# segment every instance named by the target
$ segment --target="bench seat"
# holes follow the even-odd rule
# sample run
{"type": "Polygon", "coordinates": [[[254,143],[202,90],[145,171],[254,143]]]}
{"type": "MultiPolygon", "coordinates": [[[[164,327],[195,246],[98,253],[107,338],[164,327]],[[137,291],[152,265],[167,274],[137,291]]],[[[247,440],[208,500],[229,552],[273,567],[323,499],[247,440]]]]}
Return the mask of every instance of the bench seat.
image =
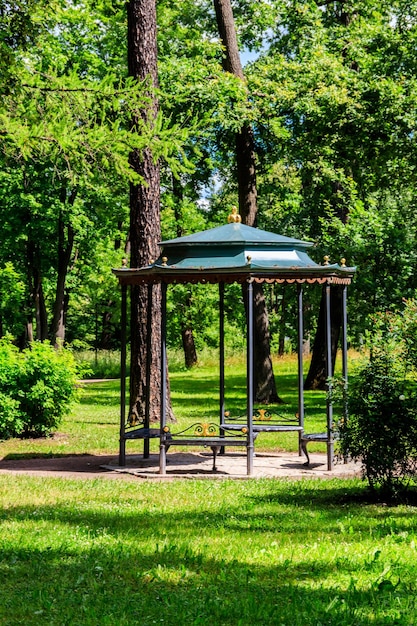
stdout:
{"type": "MultiPolygon", "coordinates": [[[[253,432],[258,434],[264,432],[302,432],[304,427],[297,425],[289,425],[257,424],[253,424],[252,428],[253,432]]],[[[229,430],[242,430],[242,424],[222,423],[219,427],[229,430]]]]}
{"type": "MultiPolygon", "coordinates": [[[[300,440],[300,446],[302,451],[306,457],[307,461],[303,464],[308,467],[310,464],[310,458],[308,452],[307,447],[310,442],[323,443],[329,444],[330,442],[329,438],[327,433],[323,432],[321,433],[302,433],[300,440]]],[[[332,442],[337,439],[336,433],[333,437],[332,442]]]]}

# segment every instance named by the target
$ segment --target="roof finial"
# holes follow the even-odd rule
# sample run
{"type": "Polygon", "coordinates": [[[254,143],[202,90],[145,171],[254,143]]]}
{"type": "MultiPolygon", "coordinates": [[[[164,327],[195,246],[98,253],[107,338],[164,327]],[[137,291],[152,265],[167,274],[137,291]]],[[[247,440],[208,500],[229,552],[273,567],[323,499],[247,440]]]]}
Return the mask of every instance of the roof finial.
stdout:
{"type": "Polygon", "coordinates": [[[240,223],[241,221],[241,216],[239,215],[237,207],[233,206],[231,212],[231,213],[228,217],[228,223],[240,223]]]}

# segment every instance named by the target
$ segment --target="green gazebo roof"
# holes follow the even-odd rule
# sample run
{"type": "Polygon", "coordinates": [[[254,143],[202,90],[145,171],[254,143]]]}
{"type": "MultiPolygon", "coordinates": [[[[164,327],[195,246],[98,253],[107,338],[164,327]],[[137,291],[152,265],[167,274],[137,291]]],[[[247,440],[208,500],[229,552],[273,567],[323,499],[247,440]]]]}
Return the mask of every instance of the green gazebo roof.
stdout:
{"type": "Polygon", "coordinates": [[[343,264],[318,264],[309,257],[306,250],[311,247],[312,243],[283,236],[234,222],[226,225],[160,243],[161,253],[158,259],[148,266],[141,268],[125,268],[113,270],[121,283],[178,282],[243,282],[251,278],[258,281],[297,282],[323,282],[330,279],[334,282],[349,283],[356,268],[348,268],[343,264]]]}

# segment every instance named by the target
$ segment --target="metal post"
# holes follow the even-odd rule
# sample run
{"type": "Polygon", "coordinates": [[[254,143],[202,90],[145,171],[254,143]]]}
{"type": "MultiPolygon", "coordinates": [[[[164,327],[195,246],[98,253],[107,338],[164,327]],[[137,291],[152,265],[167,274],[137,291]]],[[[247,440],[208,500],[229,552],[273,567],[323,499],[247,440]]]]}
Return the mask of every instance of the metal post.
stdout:
{"type": "Polygon", "coordinates": [[[254,369],[253,365],[254,353],[254,343],[253,328],[254,324],[253,319],[253,286],[252,282],[249,282],[247,292],[247,423],[248,433],[247,456],[247,474],[252,476],[253,470],[254,440],[253,435],[253,399],[254,395],[253,388],[253,375],[254,369]]]}
{"type": "Polygon", "coordinates": [[[347,335],[347,286],[344,284],[342,292],[342,373],[344,389],[344,418],[347,419],[347,402],[348,380],[348,359],[347,352],[348,354],[347,335]]]}
{"type": "Polygon", "coordinates": [[[225,407],[225,352],[224,329],[224,284],[222,281],[219,285],[219,314],[220,318],[219,323],[219,365],[220,369],[219,380],[219,388],[220,418],[220,423],[223,422],[225,407]]]}
{"type": "Polygon", "coordinates": [[[325,287],[326,305],[326,385],[327,393],[326,402],[327,424],[327,437],[328,441],[327,446],[327,459],[328,469],[330,472],[333,468],[334,445],[333,438],[333,406],[331,397],[332,393],[332,378],[333,374],[332,367],[331,325],[331,287],[328,282],[325,287]]]}
{"type": "MultiPolygon", "coordinates": [[[[303,339],[304,335],[303,318],[303,289],[301,284],[298,284],[297,292],[298,312],[298,406],[299,424],[304,430],[304,391],[303,368],[303,339]]],[[[299,455],[302,456],[301,441],[302,432],[299,432],[299,455]]]]}
{"type": "MultiPolygon", "coordinates": [[[[148,286],[147,313],[146,353],[146,378],[145,411],[144,428],[149,430],[150,426],[150,398],[151,376],[152,354],[152,326],[153,304],[153,286],[151,282],[148,286]]],[[[144,458],[149,458],[150,454],[150,438],[145,436],[144,439],[144,458]]]]}
{"type": "Polygon", "coordinates": [[[166,432],[165,434],[166,418],[167,392],[167,362],[166,339],[166,302],[167,284],[162,282],[161,289],[161,375],[161,379],[160,422],[160,465],[159,474],[166,474],[166,448],[165,444],[166,432]]]}
{"type": "MultiPolygon", "coordinates": [[[[348,418],[348,362],[347,327],[347,285],[344,285],[342,291],[342,367],[343,389],[343,420],[346,425],[348,418]]],[[[346,464],[347,459],[345,455],[344,461],[346,464]]]]}
{"type": "MultiPolygon", "coordinates": [[[[219,286],[219,366],[220,370],[219,375],[219,423],[222,424],[224,420],[225,412],[225,353],[224,330],[224,283],[220,281],[219,286]]],[[[220,452],[222,455],[226,451],[222,445],[220,452]]],[[[220,436],[224,435],[224,431],[220,431],[220,436]]]]}
{"type": "Polygon", "coordinates": [[[120,425],[119,448],[119,466],[126,466],[126,443],[125,436],[126,414],[126,334],[127,312],[127,286],[122,284],[121,289],[121,356],[120,379],[120,425]]]}

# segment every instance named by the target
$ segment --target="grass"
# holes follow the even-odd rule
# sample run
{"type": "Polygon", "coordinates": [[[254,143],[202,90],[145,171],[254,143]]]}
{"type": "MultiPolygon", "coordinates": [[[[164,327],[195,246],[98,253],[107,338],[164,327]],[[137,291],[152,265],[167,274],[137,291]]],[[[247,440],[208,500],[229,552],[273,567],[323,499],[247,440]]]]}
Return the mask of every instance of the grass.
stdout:
{"type": "MultiPolygon", "coordinates": [[[[74,454],[114,454],[118,451],[119,411],[119,393],[120,385],[118,380],[103,380],[84,383],[80,402],[68,417],[63,419],[58,432],[49,438],[24,440],[16,439],[0,442],[0,457],[32,456],[74,454]]],[[[217,422],[219,412],[218,363],[208,355],[206,360],[191,372],[175,366],[170,373],[171,396],[179,431],[197,420],[207,419],[217,422]]],[[[287,356],[276,361],[275,366],[278,391],[285,403],[276,407],[279,413],[293,416],[297,410],[297,366],[295,357],[287,356]]],[[[235,416],[245,412],[245,366],[242,358],[229,358],[226,367],[226,387],[227,407],[235,416]]],[[[305,393],[306,417],[305,427],[307,432],[320,432],[326,429],[325,396],[324,392],[310,391],[305,393]]],[[[298,438],[296,433],[261,434],[256,441],[256,449],[260,451],[298,450],[298,438]]],[[[127,452],[136,453],[142,449],[140,442],[129,442],[127,452]]],[[[323,444],[311,444],[310,451],[324,450],[323,444]]],[[[151,442],[151,451],[157,451],[157,440],[151,442]]]]}
{"type": "Polygon", "coordinates": [[[0,545],[1,586],[0,591],[0,624],[15,625],[137,625],[254,625],[307,626],[412,625],[417,623],[417,597],[415,591],[417,575],[417,520],[414,508],[403,506],[389,507],[366,503],[363,484],[354,480],[298,481],[257,480],[241,481],[178,481],[169,483],[48,479],[18,476],[0,476],[1,522],[0,545]]]}
{"type": "MultiPolygon", "coordinates": [[[[287,626],[411,626],[417,623],[417,517],[413,506],[387,506],[369,501],[365,483],[350,479],[314,480],[176,481],[167,483],[97,479],[77,480],[0,474],[0,625],[93,626],[209,625],[230,626],[268,625],[287,626]]],[[[116,452],[118,432],[118,381],[86,383],[81,403],[63,423],[56,437],[36,440],[0,442],[2,457],[116,452]]],[[[180,423],[217,411],[217,380],[213,364],[208,362],[191,374],[178,369],[171,374],[173,402],[180,423]]],[[[296,394],[295,363],[285,358],[276,369],[285,410],[293,410],[296,394]]],[[[306,393],[308,429],[322,429],[324,400],[323,393],[306,393]]],[[[228,362],[229,402],[240,405],[244,365],[239,360],[228,362]]],[[[286,443],[281,436],[276,440],[258,437],[257,447],[297,446],[294,435],[286,443]]]]}

